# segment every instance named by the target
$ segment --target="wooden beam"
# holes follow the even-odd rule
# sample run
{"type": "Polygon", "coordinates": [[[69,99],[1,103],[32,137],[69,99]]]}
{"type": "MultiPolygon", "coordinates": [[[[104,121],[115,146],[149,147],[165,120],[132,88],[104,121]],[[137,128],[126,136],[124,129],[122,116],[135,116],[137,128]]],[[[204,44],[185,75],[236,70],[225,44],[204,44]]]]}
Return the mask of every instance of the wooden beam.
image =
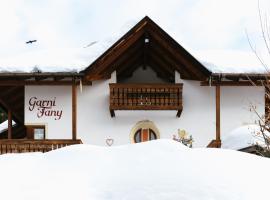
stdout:
{"type": "Polygon", "coordinates": [[[129,68],[130,64],[131,63],[139,57],[141,57],[142,53],[144,53],[140,50],[143,48],[143,45],[141,41],[140,40],[136,43],[135,43],[129,47],[123,55],[118,58],[113,62],[111,64],[109,68],[106,68],[99,72],[99,75],[105,75],[105,76],[112,73],[112,72],[116,70],[118,75],[118,73],[124,66],[125,70],[127,68],[129,68]]]}
{"type": "Polygon", "coordinates": [[[23,99],[24,102],[24,94],[25,93],[21,93],[19,90],[18,93],[17,93],[12,96],[6,96],[6,100],[7,98],[11,104],[12,102],[12,104],[18,100],[19,100],[23,99]]]}
{"type": "Polygon", "coordinates": [[[158,45],[158,43],[153,39],[152,38],[150,45],[150,52],[155,54],[159,57],[163,59],[167,64],[167,68],[168,67],[174,70],[173,71],[177,70],[180,74],[182,79],[183,78],[187,78],[192,79],[193,76],[191,72],[187,70],[187,67],[183,64],[176,60],[171,54],[166,52],[166,49],[162,48],[162,46],[158,45]],[[164,56],[165,55],[167,56],[164,56]]]}
{"type": "Polygon", "coordinates": [[[180,118],[182,111],[182,109],[177,111],[176,117],[180,118]]]}
{"type": "Polygon", "coordinates": [[[5,102],[1,97],[0,100],[0,106],[1,104],[3,108],[4,106],[4,109],[8,111],[9,109],[11,111],[14,118],[15,118],[15,122],[16,120],[20,123],[23,124],[24,122],[23,118],[15,113],[14,111],[13,113],[13,106],[11,109],[11,106],[5,102]]]}
{"type": "Polygon", "coordinates": [[[193,56],[187,51],[175,40],[166,32],[153,21],[150,18],[148,24],[148,29],[146,30],[153,30],[153,32],[159,35],[164,41],[168,41],[175,51],[176,53],[178,52],[182,54],[187,60],[191,62],[198,67],[199,67],[200,71],[202,71],[204,75],[202,76],[204,77],[212,73],[204,66],[193,56]]]}
{"type": "Polygon", "coordinates": [[[49,77],[45,77],[37,76],[36,78],[35,76],[35,81],[41,81],[47,79],[49,77]]]}
{"type": "Polygon", "coordinates": [[[175,75],[175,70],[170,68],[166,62],[161,58],[163,57],[158,57],[158,56],[151,52],[150,54],[149,52],[149,56],[150,64],[152,60],[152,62],[153,66],[151,66],[154,71],[156,67],[156,71],[162,71],[162,73],[167,74],[169,74],[169,76],[173,76],[174,79],[175,75]]]}
{"type": "MultiPolygon", "coordinates": [[[[270,77],[268,73],[258,73],[260,74],[256,73],[222,73],[222,78],[230,79],[234,79],[238,78],[236,79],[253,80],[253,81],[260,80],[269,80],[270,77]]],[[[220,77],[221,74],[219,73],[214,73],[210,75],[214,78],[219,77],[220,77]]]]}
{"type": "Polygon", "coordinates": [[[141,62],[143,53],[138,49],[137,48],[137,52],[133,52],[132,54],[128,54],[130,55],[129,57],[125,56],[121,57],[117,62],[113,63],[114,64],[112,65],[116,67],[110,67],[112,68],[109,70],[108,70],[105,72],[102,73],[106,76],[107,76],[113,72],[113,71],[110,70],[113,69],[115,69],[117,74],[117,76],[121,76],[123,74],[127,71],[132,70],[129,68],[133,68],[133,67],[135,64],[137,68],[137,63],[140,62],[141,62]],[[124,58],[125,57],[125,59],[121,59],[124,58]],[[122,62],[119,62],[120,61],[122,62]]]}
{"type": "Polygon", "coordinates": [[[115,111],[111,109],[110,110],[110,114],[112,118],[115,117],[115,111]]]}
{"type": "Polygon", "coordinates": [[[249,81],[238,81],[240,82],[236,81],[212,81],[210,84],[209,81],[203,81],[199,84],[202,86],[262,86],[264,85],[262,81],[257,81],[253,82],[249,81]]]}
{"type": "Polygon", "coordinates": [[[149,37],[147,33],[144,34],[144,39],[143,54],[143,68],[145,71],[147,64],[147,59],[149,47],[149,37]]]}
{"type": "Polygon", "coordinates": [[[220,85],[216,86],[216,140],[219,141],[220,141],[221,130],[220,127],[220,86],[218,86],[220,85]]]}
{"type": "Polygon", "coordinates": [[[95,61],[86,68],[83,72],[84,72],[86,76],[87,74],[86,79],[90,77],[89,74],[91,74],[96,71],[96,67],[97,69],[100,64],[99,62],[102,62],[102,60],[106,60],[107,58],[105,57],[108,57],[120,48],[129,40],[132,38],[134,38],[133,35],[139,32],[141,35],[145,32],[142,32],[142,28],[143,30],[147,24],[147,17],[146,17],[142,20],[131,29],[123,36],[117,41],[107,50],[95,61]]]}
{"type": "Polygon", "coordinates": [[[83,73],[71,72],[43,72],[39,73],[35,72],[31,73],[31,72],[29,73],[25,72],[21,73],[21,72],[16,73],[10,72],[12,73],[7,72],[9,73],[2,73],[0,74],[0,78],[4,78],[13,77],[26,79],[36,77],[45,77],[50,78],[62,76],[60,77],[71,77],[69,78],[76,77],[83,77],[84,75],[83,73]]]}
{"type": "MultiPolygon", "coordinates": [[[[0,80],[0,86],[16,86],[33,85],[72,85],[73,83],[73,81],[30,81],[8,80],[4,80],[6,81],[0,80]]],[[[85,85],[92,85],[92,82],[90,81],[83,81],[82,84],[85,85]]],[[[79,85],[79,82],[76,82],[77,85],[79,85]]]]}
{"type": "Polygon", "coordinates": [[[162,67],[162,63],[159,63],[158,60],[153,59],[155,58],[149,57],[148,62],[151,69],[156,73],[157,77],[158,77],[166,81],[167,82],[174,82],[174,71],[169,72],[167,68],[162,67]]]}
{"type": "Polygon", "coordinates": [[[207,146],[207,148],[220,148],[221,146],[221,141],[219,140],[220,141],[214,140],[212,140],[207,146]]]}
{"type": "MultiPolygon", "coordinates": [[[[10,99],[16,97],[14,96],[23,95],[24,93],[23,87],[25,86],[11,86],[16,89],[10,91],[13,91],[8,93],[7,93],[4,95],[1,94],[1,97],[4,99],[8,99],[9,103],[10,101],[10,99]]],[[[3,88],[5,88],[4,86],[3,88]]],[[[8,86],[7,88],[9,88],[8,86]]]]}
{"type": "Polygon", "coordinates": [[[11,110],[8,110],[8,139],[12,139],[12,114],[11,110]]]}
{"type": "Polygon", "coordinates": [[[162,47],[166,49],[166,53],[167,52],[174,56],[178,61],[179,62],[185,66],[186,66],[193,75],[196,80],[205,80],[208,74],[205,72],[200,70],[205,70],[205,68],[200,66],[197,65],[199,64],[195,64],[193,59],[192,61],[189,59],[179,51],[180,50],[173,47],[163,38],[158,35],[155,31],[150,28],[148,30],[151,35],[151,39],[153,39],[162,47]]]}
{"type": "Polygon", "coordinates": [[[74,81],[74,82],[72,86],[72,139],[75,140],[77,139],[77,86],[75,80],[74,81]]]}
{"type": "Polygon", "coordinates": [[[117,46],[109,53],[104,58],[96,60],[91,66],[91,67],[87,73],[86,75],[86,79],[92,81],[90,80],[95,80],[92,78],[95,74],[99,74],[99,72],[103,70],[109,66],[112,63],[119,58],[122,54],[126,52],[126,51],[130,46],[138,41],[144,33],[144,32],[141,28],[140,30],[136,32],[137,33],[128,38],[117,46]]]}
{"type": "Polygon", "coordinates": [[[0,96],[4,97],[10,95],[11,94],[19,88],[15,87],[9,86],[11,87],[7,86],[0,86],[0,90],[1,90],[0,96]]]}
{"type": "Polygon", "coordinates": [[[120,79],[118,80],[122,80],[126,78],[131,77],[133,73],[136,69],[142,65],[142,61],[139,59],[135,60],[134,60],[127,69],[118,73],[117,71],[117,80],[120,79]]]}
{"type": "Polygon", "coordinates": [[[55,81],[59,81],[65,78],[63,77],[53,77],[54,82],[55,81]]]}

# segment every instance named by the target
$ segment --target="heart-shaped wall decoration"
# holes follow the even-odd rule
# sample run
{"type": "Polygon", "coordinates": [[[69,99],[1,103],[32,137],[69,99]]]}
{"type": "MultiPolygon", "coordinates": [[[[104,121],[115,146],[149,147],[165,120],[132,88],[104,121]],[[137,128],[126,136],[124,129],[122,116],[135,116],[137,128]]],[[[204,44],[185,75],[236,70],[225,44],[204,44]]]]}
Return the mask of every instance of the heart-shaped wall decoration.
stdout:
{"type": "Polygon", "coordinates": [[[114,142],[114,140],[110,138],[108,138],[107,140],[106,138],[106,143],[108,146],[112,146],[114,142]]]}

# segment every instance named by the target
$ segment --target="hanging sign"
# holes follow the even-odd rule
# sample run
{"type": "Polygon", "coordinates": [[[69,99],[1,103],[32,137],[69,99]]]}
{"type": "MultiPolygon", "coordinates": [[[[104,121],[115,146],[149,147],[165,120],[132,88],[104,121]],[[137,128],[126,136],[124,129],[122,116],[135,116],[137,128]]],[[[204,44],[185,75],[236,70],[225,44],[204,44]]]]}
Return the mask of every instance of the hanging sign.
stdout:
{"type": "Polygon", "coordinates": [[[29,111],[37,111],[37,116],[38,118],[47,117],[52,117],[56,120],[60,120],[62,116],[63,112],[62,110],[57,110],[56,107],[56,97],[52,98],[54,99],[48,100],[39,99],[36,97],[31,97],[29,100],[29,108],[28,106],[29,111]]]}

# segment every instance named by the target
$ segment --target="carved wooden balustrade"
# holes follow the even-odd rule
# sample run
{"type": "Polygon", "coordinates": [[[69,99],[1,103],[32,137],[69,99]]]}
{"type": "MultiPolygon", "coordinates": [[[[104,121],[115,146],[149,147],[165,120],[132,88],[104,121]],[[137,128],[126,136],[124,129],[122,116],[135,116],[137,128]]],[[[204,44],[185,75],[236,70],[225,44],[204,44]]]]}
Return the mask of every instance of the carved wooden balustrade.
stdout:
{"type": "Polygon", "coordinates": [[[177,117],[180,117],[182,110],[182,94],[183,84],[120,84],[114,83],[110,85],[110,108],[111,116],[114,117],[115,115],[115,110],[177,110],[177,117]]]}
{"type": "Polygon", "coordinates": [[[44,153],[52,150],[61,148],[67,146],[77,144],[82,144],[82,141],[80,140],[38,140],[18,139],[3,139],[5,140],[0,140],[0,154],[11,153],[16,153],[35,152],[42,152],[44,153]]]}

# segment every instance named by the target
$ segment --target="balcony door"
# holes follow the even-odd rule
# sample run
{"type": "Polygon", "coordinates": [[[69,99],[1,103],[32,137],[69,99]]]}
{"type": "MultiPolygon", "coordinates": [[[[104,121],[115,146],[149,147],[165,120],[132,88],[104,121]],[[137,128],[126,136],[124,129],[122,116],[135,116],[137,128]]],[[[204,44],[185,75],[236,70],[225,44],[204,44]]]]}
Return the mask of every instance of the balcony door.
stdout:
{"type": "Polygon", "coordinates": [[[148,128],[142,128],[138,130],[137,131],[134,135],[134,142],[136,143],[143,142],[151,140],[153,140],[157,139],[157,135],[152,129],[148,128]]]}

